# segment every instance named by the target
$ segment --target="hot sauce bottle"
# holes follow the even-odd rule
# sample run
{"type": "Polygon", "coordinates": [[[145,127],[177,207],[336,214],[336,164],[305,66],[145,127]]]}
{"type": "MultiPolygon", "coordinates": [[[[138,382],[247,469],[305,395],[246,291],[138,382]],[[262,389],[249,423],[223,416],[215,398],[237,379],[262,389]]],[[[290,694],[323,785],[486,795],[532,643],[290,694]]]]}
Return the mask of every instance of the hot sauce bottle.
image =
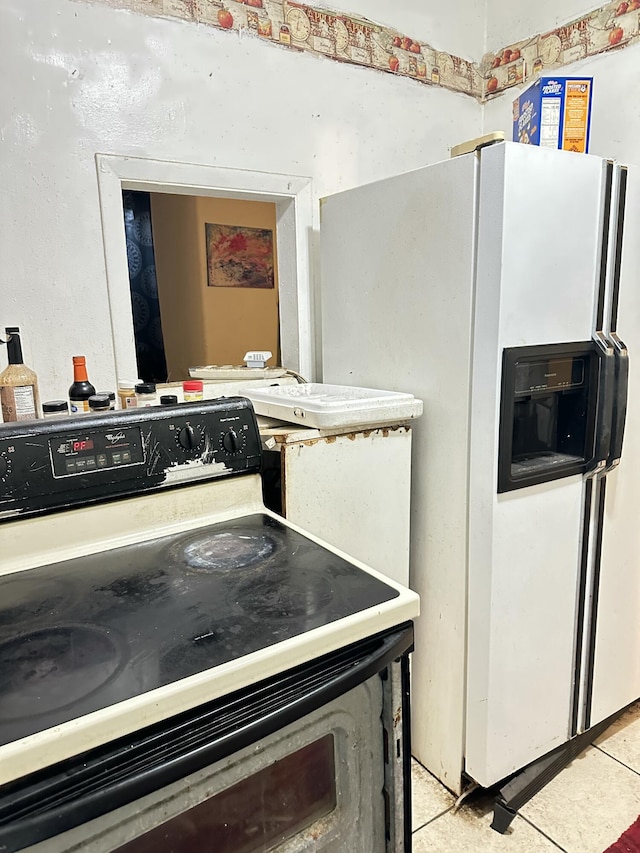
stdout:
{"type": "Polygon", "coordinates": [[[89,398],[96,393],[95,388],[88,380],[85,356],[73,356],[74,376],[74,381],[69,390],[69,395],[71,414],[81,414],[90,412],[89,402],[89,398]]]}

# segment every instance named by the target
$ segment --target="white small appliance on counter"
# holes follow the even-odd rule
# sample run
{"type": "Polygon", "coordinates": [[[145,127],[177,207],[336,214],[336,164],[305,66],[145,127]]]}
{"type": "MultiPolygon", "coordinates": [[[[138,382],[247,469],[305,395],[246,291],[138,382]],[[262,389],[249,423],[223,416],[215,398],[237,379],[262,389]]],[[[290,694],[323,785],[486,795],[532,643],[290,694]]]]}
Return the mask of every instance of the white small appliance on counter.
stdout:
{"type": "Polygon", "coordinates": [[[358,427],[368,425],[401,424],[422,416],[423,402],[408,393],[331,384],[315,383],[304,383],[295,385],[254,388],[248,387],[244,394],[252,401],[257,414],[321,429],[334,429],[340,427],[358,427]]]}

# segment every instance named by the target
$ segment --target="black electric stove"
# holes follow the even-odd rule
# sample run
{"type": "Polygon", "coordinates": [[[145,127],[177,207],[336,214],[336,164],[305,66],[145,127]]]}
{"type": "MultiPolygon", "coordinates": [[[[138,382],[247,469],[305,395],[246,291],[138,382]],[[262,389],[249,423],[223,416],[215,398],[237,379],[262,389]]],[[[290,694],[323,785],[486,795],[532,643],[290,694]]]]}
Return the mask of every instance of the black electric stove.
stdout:
{"type": "MultiPolygon", "coordinates": [[[[0,551],[0,847],[10,852],[77,830],[82,835],[102,816],[117,824],[126,809],[142,797],[160,795],[168,786],[227,759],[233,765],[244,748],[259,742],[274,749],[279,730],[295,725],[301,732],[311,715],[380,675],[385,684],[374,719],[380,720],[380,743],[359,743],[362,761],[372,750],[383,748],[382,719],[396,745],[385,764],[385,789],[391,801],[398,785],[409,785],[409,733],[399,735],[398,708],[408,721],[408,654],[412,646],[412,618],[417,613],[417,595],[397,589],[293,528],[260,505],[261,441],[250,402],[239,397],[145,410],[0,426],[0,533],[8,545],[0,551]]],[[[407,799],[395,794],[395,813],[410,827],[407,799]]]]}
{"type": "Polygon", "coordinates": [[[397,597],[397,591],[333,553],[267,515],[255,514],[201,528],[0,578],[0,744],[8,742],[234,660],[397,597]]]}

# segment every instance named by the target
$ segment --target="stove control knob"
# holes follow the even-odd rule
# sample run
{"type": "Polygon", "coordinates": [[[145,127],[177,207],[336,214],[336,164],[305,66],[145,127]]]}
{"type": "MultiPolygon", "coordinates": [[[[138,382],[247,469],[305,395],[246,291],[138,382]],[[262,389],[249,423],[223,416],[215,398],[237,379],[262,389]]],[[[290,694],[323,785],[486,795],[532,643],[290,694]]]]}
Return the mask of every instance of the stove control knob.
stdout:
{"type": "Polygon", "coordinates": [[[228,453],[234,455],[243,450],[244,446],[244,435],[233,429],[231,429],[222,435],[221,442],[223,449],[228,453]]]}
{"type": "Polygon", "coordinates": [[[5,456],[0,453],[0,480],[5,478],[9,472],[10,468],[9,463],[5,456]]]}
{"type": "Polygon", "coordinates": [[[188,424],[178,432],[178,444],[185,450],[194,450],[198,448],[202,440],[202,432],[198,426],[193,426],[188,424]]]}

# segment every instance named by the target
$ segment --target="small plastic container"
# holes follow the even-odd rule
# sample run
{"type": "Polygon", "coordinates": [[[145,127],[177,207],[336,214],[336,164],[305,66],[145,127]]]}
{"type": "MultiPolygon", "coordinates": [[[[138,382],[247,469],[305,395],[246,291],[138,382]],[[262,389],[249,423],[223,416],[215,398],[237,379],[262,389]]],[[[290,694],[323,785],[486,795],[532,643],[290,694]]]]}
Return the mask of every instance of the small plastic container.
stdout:
{"type": "Polygon", "coordinates": [[[423,411],[423,402],[409,393],[318,383],[303,383],[295,385],[272,386],[256,389],[248,389],[242,394],[252,401],[256,414],[322,429],[370,425],[400,424],[421,416],[423,411]]]}
{"type": "Polygon", "coordinates": [[[116,406],[115,397],[115,392],[111,391],[98,391],[96,395],[103,396],[108,396],[110,403],[110,407],[109,405],[110,410],[115,410],[116,406]]]}
{"type": "Polygon", "coordinates": [[[93,413],[104,412],[109,411],[111,407],[111,402],[108,394],[96,394],[89,397],[88,404],[89,402],[89,411],[93,413]]]}
{"type": "Polygon", "coordinates": [[[135,386],[136,404],[139,407],[148,407],[157,405],[156,386],[154,383],[140,383],[135,386]]]}
{"type": "Polygon", "coordinates": [[[67,400],[52,400],[50,401],[43,402],[42,406],[43,416],[44,418],[65,416],[69,414],[69,408],[67,400]]]}
{"type": "Polygon", "coordinates": [[[160,398],[160,405],[178,405],[178,397],[175,395],[162,395],[160,398]]]}
{"type": "Polygon", "coordinates": [[[203,400],[203,382],[200,380],[185,380],[183,384],[184,402],[191,402],[203,400]]]}
{"type": "Polygon", "coordinates": [[[139,380],[126,380],[118,380],[118,396],[121,409],[133,408],[137,406],[137,401],[135,387],[139,380]]]}

